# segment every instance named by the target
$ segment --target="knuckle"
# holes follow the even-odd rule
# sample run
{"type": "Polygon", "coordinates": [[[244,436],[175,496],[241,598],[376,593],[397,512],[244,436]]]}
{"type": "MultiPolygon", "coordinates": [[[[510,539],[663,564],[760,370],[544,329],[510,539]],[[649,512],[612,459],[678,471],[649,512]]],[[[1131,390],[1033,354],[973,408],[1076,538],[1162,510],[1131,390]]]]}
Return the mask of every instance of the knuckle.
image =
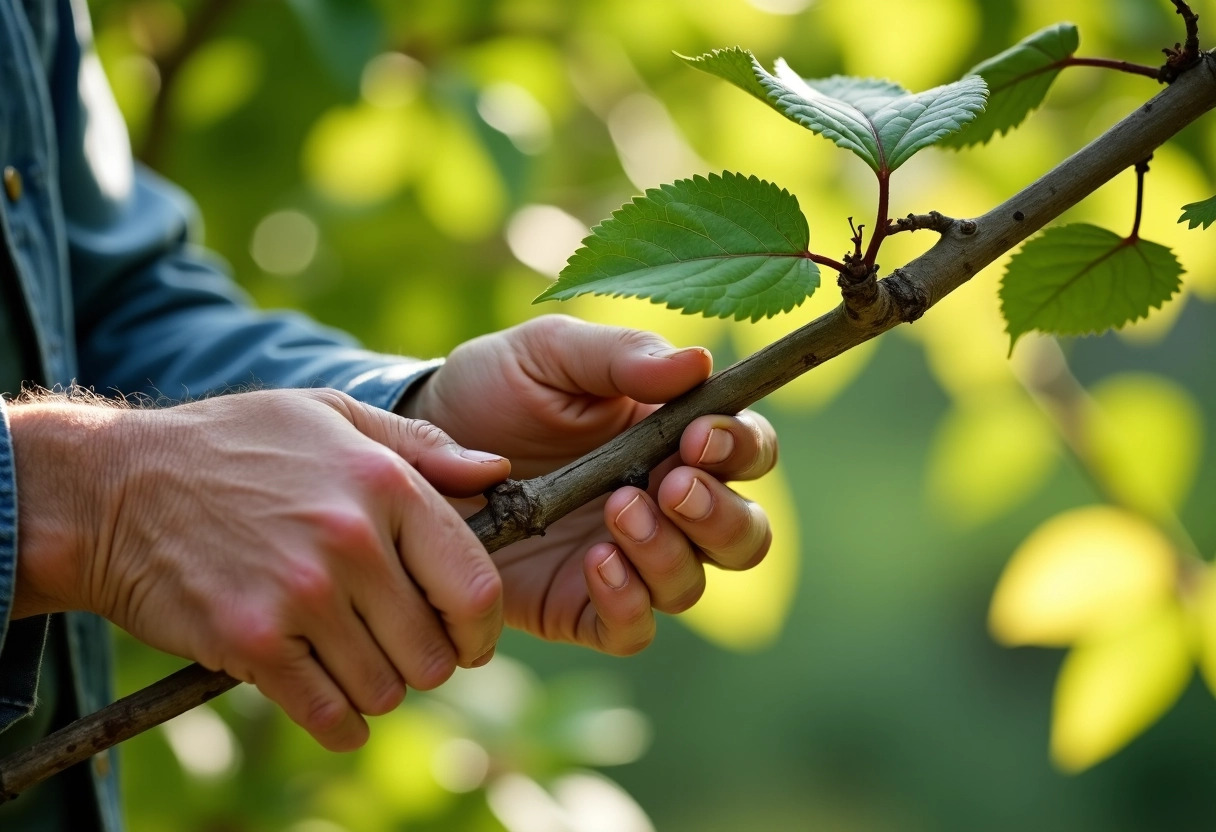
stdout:
{"type": "Polygon", "coordinates": [[[363,712],[371,716],[378,716],[388,713],[396,708],[404,699],[406,695],[406,687],[404,681],[393,671],[383,675],[371,685],[372,693],[363,712]]]}
{"type": "Polygon", "coordinates": [[[418,669],[407,681],[414,688],[425,691],[439,687],[451,677],[457,666],[457,657],[453,648],[445,639],[430,639],[423,646],[418,657],[418,669]]]}
{"type": "Polygon", "coordinates": [[[344,700],[339,700],[323,694],[314,694],[311,698],[304,714],[304,727],[312,733],[319,735],[332,735],[342,727],[348,716],[351,706],[344,700]]]}
{"type": "Polygon", "coordinates": [[[766,527],[765,532],[757,548],[738,568],[741,571],[748,570],[758,565],[764,560],[771,548],[772,540],[772,535],[771,528],[766,527]]]}
{"type": "Polygon", "coordinates": [[[729,519],[723,531],[721,550],[729,552],[750,548],[749,545],[755,538],[756,527],[750,503],[746,503],[744,511],[739,512],[729,519]]]}
{"type": "Polygon", "coordinates": [[[361,552],[380,549],[380,537],[374,523],[365,512],[354,507],[347,509],[332,507],[315,514],[312,522],[320,542],[330,550],[344,552],[361,552]]]}
{"type": "Polygon", "coordinates": [[[480,619],[494,612],[501,602],[503,591],[502,579],[497,570],[489,565],[476,567],[466,579],[466,585],[460,597],[458,614],[469,618],[480,619]]]}
{"type": "Polygon", "coordinates": [[[315,563],[297,561],[284,577],[284,589],[288,606],[314,612],[328,608],[337,600],[339,594],[337,580],[328,570],[315,563]]]}
{"type": "Polygon", "coordinates": [[[400,422],[400,429],[404,435],[404,439],[413,444],[440,446],[453,443],[450,437],[441,429],[429,421],[414,419],[405,419],[400,422]]]}
{"type": "Polygon", "coordinates": [[[366,450],[354,455],[346,463],[347,469],[355,480],[373,493],[394,492],[406,487],[409,481],[404,471],[406,464],[400,457],[387,448],[377,443],[368,446],[366,450]]]}
{"type": "Polygon", "coordinates": [[[702,574],[701,578],[671,598],[665,599],[660,603],[656,604],[656,608],[667,614],[678,614],[686,611],[692,607],[702,598],[705,591],[706,583],[702,574]]]}
{"type": "Polygon", "coordinates": [[[243,613],[239,612],[219,620],[217,626],[221,641],[229,646],[238,663],[246,667],[257,667],[277,664],[283,658],[288,637],[285,631],[269,612],[261,609],[255,609],[243,613]]]}
{"type": "Polygon", "coordinates": [[[624,657],[634,655],[641,652],[652,644],[655,636],[655,631],[653,626],[643,633],[631,639],[614,645],[609,651],[613,655],[624,657]]]}

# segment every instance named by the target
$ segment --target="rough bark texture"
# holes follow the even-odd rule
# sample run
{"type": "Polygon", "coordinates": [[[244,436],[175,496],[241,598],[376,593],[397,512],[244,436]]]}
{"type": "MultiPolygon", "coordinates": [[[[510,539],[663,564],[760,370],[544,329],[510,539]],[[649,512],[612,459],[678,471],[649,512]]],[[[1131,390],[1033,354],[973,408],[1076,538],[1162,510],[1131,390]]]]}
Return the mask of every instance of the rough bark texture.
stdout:
{"type": "MultiPolygon", "coordinates": [[[[468,521],[489,552],[536,534],[574,509],[623,484],[645,485],[650,470],[677,449],[682,429],[700,415],[737,412],[822,363],[904,322],[911,322],[991,263],[1115,176],[1150,155],[1154,149],[1216,105],[1216,57],[1203,52],[1201,63],[1107,132],[999,206],[974,220],[936,222],[942,238],[926,253],[879,281],[872,275],[846,287],[844,304],[722,372],[701,386],[670,403],[597,450],[551,474],[527,481],[509,481],[492,490],[486,507],[468,521]]],[[[0,761],[0,801],[9,799],[62,769],[173,717],[236,685],[235,679],[194,665],[71,725],[22,752],[0,761]]]]}

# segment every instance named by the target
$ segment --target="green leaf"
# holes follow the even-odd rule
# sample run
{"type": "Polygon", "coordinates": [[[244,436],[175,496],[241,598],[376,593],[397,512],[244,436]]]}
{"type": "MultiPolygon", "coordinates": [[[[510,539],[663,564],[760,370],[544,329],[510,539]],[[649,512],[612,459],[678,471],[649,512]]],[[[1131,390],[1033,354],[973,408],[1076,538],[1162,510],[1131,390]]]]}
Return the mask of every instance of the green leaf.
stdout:
{"type": "Polygon", "coordinates": [[[610,219],[595,227],[561,273],[557,281],[533,301],[564,300],[583,294],[645,297],[688,313],[756,320],[793,309],[819,286],[819,269],[808,256],[809,230],[795,197],[772,183],[727,172],[721,175],[699,176],[647,191],[614,213],[610,219]]]}
{"type": "Polygon", "coordinates": [[[1183,206],[1183,213],[1177,222],[1181,223],[1185,221],[1189,223],[1188,228],[1193,229],[1201,225],[1205,230],[1216,221],[1216,196],[1207,200],[1188,204],[1183,206]]]}
{"type": "Polygon", "coordinates": [[[989,97],[985,111],[965,129],[945,142],[950,147],[963,147],[988,141],[998,133],[1004,134],[1021,123],[1042,101],[1063,66],[1062,62],[1074,54],[1079,44],[1079,34],[1076,26],[1070,23],[1059,23],[1036,32],[1009,49],[976,65],[967,74],[981,76],[988,85],[989,97]]]}
{"type": "Polygon", "coordinates": [[[1097,333],[1146,316],[1151,308],[1159,307],[1180,289],[1181,266],[1169,248],[1139,239],[1123,238],[1110,231],[1085,223],[1052,228],[1025,245],[1011,260],[1001,285],[1000,296],[1012,347],[1023,334],[1032,330],[1055,334],[1078,335],[1097,333]]]}
{"type": "Polygon", "coordinates": [[[838,76],[808,81],[795,74],[781,58],[776,62],[775,75],[764,70],[750,52],[737,48],[714,51],[696,58],[681,57],[690,65],[731,82],[795,122],[855,153],[880,175],[894,171],[917,152],[960,130],[985,108],[986,88],[983,79],[976,75],[914,95],[894,82],[838,76]]]}
{"type": "Polygon", "coordinates": [[[315,52],[332,79],[340,85],[344,93],[353,97],[358,93],[364,65],[382,48],[385,26],[383,16],[373,0],[286,0],[299,20],[315,52]]]}
{"type": "Polygon", "coordinates": [[[768,90],[757,80],[766,73],[756,60],[750,51],[737,47],[725,49],[715,49],[708,53],[694,57],[673,53],[692,67],[724,79],[768,105],[772,106],[768,96],[768,90]]]}

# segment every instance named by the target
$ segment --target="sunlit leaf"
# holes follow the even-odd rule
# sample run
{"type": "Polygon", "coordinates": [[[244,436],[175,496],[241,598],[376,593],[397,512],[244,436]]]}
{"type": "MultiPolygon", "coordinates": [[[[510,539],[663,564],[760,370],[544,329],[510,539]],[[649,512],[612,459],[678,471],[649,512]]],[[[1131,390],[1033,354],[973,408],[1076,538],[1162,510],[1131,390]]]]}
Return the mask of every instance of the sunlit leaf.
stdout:
{"type": "Polygon", "coordinates": [[[1078,27],[1069,23],[1059,23],[1036,32],[1005,51],[973,67],[969,73],[984,78],[989,88],[988,103],[983,113],[959,133],[945,140],[946,144],[959,147],[986,142],[998,133],[1003,134],[1020,124],[1041,103],[1054,80],[1063,67],[1061,63],[1075,52],[1079,43],[1078,27]]]}
{"type": "Polygon", "coordinates": [[[1146,729],[1175,703],[1191,678],[1193,664],[1188,631],[1184,617],[1176,603],[1163,603],[1160,608],[1117,632],[1076,645],[1066,657],[1057,681],[1053,706],[1051,749],[1053,760],[1064,770],[1077,773],[1111,756],[1146,729]]]}
{"type": "Polygon", "coordinates": [[[898,168],[914,154],[960,129],[985,108],[986,88],[983,80],[975,75],[916,95],[889,81],[839,76],[809,80],[799,77],[781,58],[776,62],[775,75],[764,70],[750,52],[735,47],[691,58],[679,56],[690,65],[731,82],[792,120],[858,155],[874,170],[882,175],[898,168]]]}
{"type": "Polygon", "coordinates": [[[209,41],[190,57],[183,66],[172,91],[172,101],[174,113],[192,126],[201,127],[217,122],[230,115],[250,100],[262,82],[263,58],[258,48],[250,42],[236,38],[218,38],[209,41]]]}
{"type": "Polygon", "coordinates": [[[954,407],[943,419],[931,447],[927,474],[929,495],[943,515],[966,524],[979,524],[1000,516],[1036,491],[1051,471],[1057,458],[1057,443],[1055,432],[1042,413],[1025,395],[1012,388],[957,400],[954,407]]]}
{"type": "Polygon", "coordinates": [[[389,110],[362,103],[351,107],[335,107],[322,114],[311,128],[303,146],[302,162],[306,175],[314,187],[335,202],[352,205],[370,204],[386,199],[401,189],[414,173],[420,157],[429,152],[431,127],[429,118],[420,106],[389,110]]]}
{"type": "MultiPolygon", "coordinates": [[[[865,37],[857,37],[859,22],[858,6],[848,2],[819,2],[814,4],[815,27],[824,26],[823,36],[840,54],[843,74],[854,75],[879,72],[888,77],[897,78],[907,86],[921,88],[932,85],[944,78],[955,75],[960,64],[969,57],[974,44],[981,35],[980,29],[986,10],[974,0],[915,0],[914,3],[883,3],[881,9],[881,25],[865,25],[865,37]]],[[[734,33],[728,36],[744,42],[744,34],[734,33]]],[[[760,41],[747,37],[746,42],[759,47],[760,41]]]]}
{"type": "Polygon", "coordinates": [[[508,197],[497,168],[469,124],[462,119],[451,117],[440,120],[436,127],[435,142],[420,174],[417,194],[420,207],[440,230],[455,240],[470,241],[483,239],[498,229],[506,209],[508,197]]]}
{"type": "Polygon", "coordinates": [[[436,781],[432,768],[432,760],[443,743],[452,737],[452,731],[429,711],[418,708],[404,707],[378,718],[368,743],[358,758],[362,778],[373,789],[376,800],[394,809],[398,816],[405,818],[432,815],[440,811],[451,799],[451,794],[436,781]]]}
{"type": "Polygon", "coordinates": [[[1098,333],[1146,316],[1151,308],[1159,307],[1179,290],[1182,268],[1169,248],[1140,239],[1127,239],[1094,225],[1079,223],[1052,228],[1025,244],[1011,260],[1002,282],[1000,296],[1012,347],[1024,333],[1034,330],[1052,334],[1079,335],[1098,333]]]}
{"type": "Polygon", "coordinates": [[[1190,394],[1178,384],[1158,375],[1137,373],[1112,376],[1091,389],[1097,407],[1087,416],[1086,429],[1095,466],[1105,485],[1124,502],[1152,515],[1170,517],[1180,509],[1192,486],[1202,458],[1204,438],[1204,423],[1201,410],[1190,394]]]}
{"type": "Polygon", "coordinates": [[[1216,571],[1210,564],[1203,568],[1200,580],[1199,589],[1194,598],[1193,610],[1195,615],[1198,665],[1210,691],[1216,694],[1216,571]]]}
{"type": "Polygon", "coordinates": [[[537,298],[537,302],[553,299],[563,300],[584,294],[643,297],[689,313],[754,320],[793,309],[819,286],[819,269],[807,256],[809,232],[796,198],[772,183],[727,172],[720,176],[698,177],[647,191],[597,226],[572,257],[557,281],[537,298]]]}
{"type": "Polygon", "coordinates": [[[994,593],[989,614],[989,627],[995,638],[1006,645],[1061,646],[1114,629],[1173,595],[1177,565],[1171,543],[1152,525],[1130,513],[1105,505],[1070,510],[1045,522],[1022,543],[1007,564],[994,593]]]}
{"type": "Polygon", "coordinates": [[[1201,225],[1205,231],[1216,219],[1216,196],[1203,201],[1189,204],[1183,206],[1183,213],[1178,222],[1188,222],[1188,228],[1193,229],[1201,225]]]}
{"type": "Polygon", "coordinates": [[[772,644],[779,636],[789,614],[797,589],[800,549],[800,524],[787,479],[779,467],[760,480],[731,484],[736,491],[764,506],[772,527],[773,543],[768,555],[758,566],[744,572],[722,571],[711,567],[706,569],[707,587],[701,601],[677,618],[709,640],[725,648],[742,651],[757,650],[772,644]]]}
{"type": "Polygon", "coordinates": [[[361,76],[365,65],[378,51],[384,36],[384,22],[380,11],[372,0],[287,0],[289,7],[295,12],[314,50],[331,76],[350,97],[358,93],[361,76]]]}

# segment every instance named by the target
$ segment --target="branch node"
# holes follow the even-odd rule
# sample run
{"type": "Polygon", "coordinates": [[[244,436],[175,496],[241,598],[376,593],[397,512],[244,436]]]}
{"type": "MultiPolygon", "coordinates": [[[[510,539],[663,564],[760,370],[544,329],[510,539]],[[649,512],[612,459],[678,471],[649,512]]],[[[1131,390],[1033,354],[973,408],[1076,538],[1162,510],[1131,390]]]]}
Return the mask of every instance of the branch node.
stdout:
{"type": "Polygon", "coordinates": [[[642,466],[628,468],[622,475],[618,487],[631,486],[645,491],[649,486],[650,474],[650,470],[642,466]]]}
{"type": "Polygon", "coordinates": [[[1158,80],[1164,83],[1172,83],[1184,72],[1199,63],[1201,59],[1198,36],[1198,24],[1199,16],[1193,11],[1185,0],[1172,0],[1177,14],[1182,15],[1186,29],[1186,43],[1177,43],[1171,48],[1166,48],[1162,50],[1166,57],[1165,64],[1159,69],[1158,80]]]}
{"type": "Polygon", "coordinates": [[[541,513],[541,507],[525,481],[508,479],[486,492],[487,506],[493,519],[495,527],[500,533],[504,530],[509,529],[526,532],[526,536],[544,535],[545,525],[541,513]]]}
{"type": "Polygon", "coordinates": [[[920,318],[930,306],[930,299],[924,288],[905,274],[902,270],[897,268],[892,274],[881,281],[889,296],[896,315],[903,322],[910,323],[920,318]]]}
{"type": "Polygon", "coordinates": [[[862,254],[847,254],[844,259],[845,268],[836,281],[841,290],[845,309],[850,319],[857,321],[869,316],[865,315],[878,302],[879,294],[877,276],[879,269],[877,264],[867,265],[862,254]]]}

